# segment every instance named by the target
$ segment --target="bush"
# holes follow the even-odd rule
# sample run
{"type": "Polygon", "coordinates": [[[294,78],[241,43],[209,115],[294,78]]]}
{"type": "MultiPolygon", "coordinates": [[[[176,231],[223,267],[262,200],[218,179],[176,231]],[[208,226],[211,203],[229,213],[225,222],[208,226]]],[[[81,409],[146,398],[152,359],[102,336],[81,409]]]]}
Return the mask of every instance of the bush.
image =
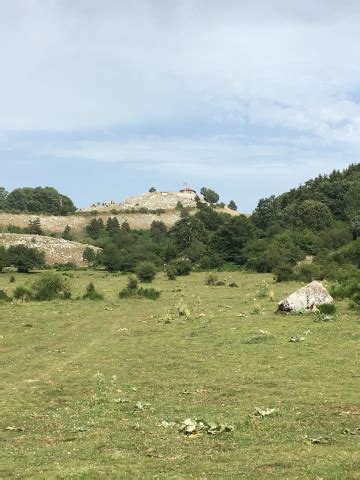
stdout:
{"type": "Polygon", "coordinates": [[[218,281],[218,277],[215,274],[211,273],[206,277],[205,281],[205,285],[209,286],[213,286],[217,285],[218,281]]]}
{"type": "Polygon", "coordinates": [[[148,299],[155,300],[160,297],[160,292],[156,290],[153,288],[141,288],[139,289],[138,290],[138,294],[148,299]]]}
{"type": "Polygon", "coordinates": [[[132,275],[128,277],[128,281],[127,286],[128,289],[133,290],[138,288],[138,279],[134,276],[132,275]]]}
{"type": "Polygon", "coordinates": [[[9,264],[17,268],[17,271],[23,273],[28,273],[30,269],[43,268],[45,265],[45,256],[43,252],[41,252],[34,248],[30,248],[24,245],[15,245],[9,247],[8,252],[9,264]]]}
{"type": "Polygon", "coordinates": [[[11,275],[9,279],[10,284],[11,283],[13,283],[17,280],[16,279],[14,275],[11,275]]]}
{"type": "Polygon", "coordinates": [[[347,282],[335,284],[330,290],[331,295],[335,298],[342,299],[347,298],[351,300],[353,305],[360,306],[360,281],[356,279],[352,279],[347,282]]]}
{"type": "Polygon", "coordinates": [[[71,294],[69,286],[67,281],[61,276],[53,272],[48,272],[44,274],[32,284],[32,289],[34,293],[33,298],[38,301],[49,301],[57,298],[62,299],[67,299],[71,298],[71,294]]]}
{"type": "Polygon", "coordinates": [[[156,265],[151,262],[145,261],[140,263],[139,263],[136,268],[136,274],[140,281],[146,283],[151,283],[155,277],[156,275],[156,265]]]}
{"type": "Polygon", "coordinates": [[[11,300],[11,296],[10,298],[4,290],[0,290],[0,302],[10,302],[11,300]]]}
{"type": "Polygon", "coordinates": [[[186,259],[178,259],[171,261],[168,266],[168,268],[170,268],[174,270],[176,276],[182,276],[189,275],[191,271],[191,264],[190,260],[186,259]]]}
{"type": "Polygon", "coordinates": [[[229,287],[234,288],[238,288],[238,285],[234,282],[233,282],[229,284],[229,287]]]}
{"type": "Polygon", "coordinates": [[[86,299],[97,301],[98,300],[103,300],[103,295],[97,291],[92,281],[87,285],[86,289],[86,293],[85,293],[82,298],[85,300],[86,299]]]}
{"type": "Polygon", "coordinates": [[[29,301],[32,299],[32,294],[31,290],[24,286],[20,285],[14,289],[13,296],[16,300],[29,301]]]}
{"type": "Polygon", "coordinates": [[[274,275],[276,282],[281,282],[291,280],[293,277],[293,269],[291,265],[287,264],[281,264],[274,269],[274,275]]]}
{"type": "Polygon", "coordinates": [[[126,287],[120,291],[119,294],[119,298],[141,298],[143,297],[148,299],[155,300],[160,297],[160,292],[156,290],[153,288],[132,288],[126,287]]]}
{"type": "Polygon", "coordinates": [[[332,303],[330,304],[322,304],[318,306],[318,311],[319,309],[320,313],[327,315],[332,315],[336,313],[336,305],[332,303]]]}
{"type": "Polygon", "coordinates": [[[53,265],[53,268],[57,271],[74,271],[78,270],[78,266],[73,262],[67,262],[65,263],[57,263],[53,265]]]}
{"type": "Polygon", "coordinates": [[[170,266],[168,266],[166,270],[166,274],[169,280],[176,280],[176,271],[174,267],[170,266]]]}

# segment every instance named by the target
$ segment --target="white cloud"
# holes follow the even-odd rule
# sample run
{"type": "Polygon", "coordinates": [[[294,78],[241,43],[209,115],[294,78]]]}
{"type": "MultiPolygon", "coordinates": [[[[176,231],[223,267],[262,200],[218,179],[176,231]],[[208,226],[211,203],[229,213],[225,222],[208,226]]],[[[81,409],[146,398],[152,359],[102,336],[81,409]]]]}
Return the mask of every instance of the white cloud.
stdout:
{"type": "Polygon", "coordinates": [[[360,106],[355,100],[360,89],[360,67],[357,50],[360,39],[360,2],[327,0],[289,2],[284,0],[248,1],[181,0],[170,2],[163,0],[112,1],[108,0],[51,0],[4,0],[0,6],[0,128],[4,130],[76,130],[126,125],[149,124],[159,121],[186,122],[194,118],[244,122],[252,124],[286,128],[310,133],[328,141],[358,142],[360,137],[360,106]]]}

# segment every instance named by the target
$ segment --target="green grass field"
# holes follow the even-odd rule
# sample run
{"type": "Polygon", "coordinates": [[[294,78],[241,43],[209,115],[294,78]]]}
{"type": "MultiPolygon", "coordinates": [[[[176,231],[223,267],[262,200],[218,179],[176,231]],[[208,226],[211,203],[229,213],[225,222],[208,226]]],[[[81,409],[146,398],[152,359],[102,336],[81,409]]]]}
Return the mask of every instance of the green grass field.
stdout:
{"type": "MultiPolygon", "coordinates": [[[[360,318],[358,312],[349,310],[346,303],[339,304],[336,318],[327,322],[314,322],[315,315],[291,316],[275,314],[276,302],[299,286],[295,283],[274,284],[270,275],[231,273],[218,274],[219,279],[236,282],[239,288],[205,286],[205,274],[194,274],[170,282],[160,273],[152,286],[163,292],[159,300],[119,299],[118,292],[126,283],[126,277],[99,272],[74,272],[73,285],[74,296],[84,293],[86,285],[92,280],[106,299],[96,302],[80,300],[0,304],[1,424],[0,478],[81,479],[242,479],[360,479],[359,438],[360,434],[359,367],[357,360],[360,318]],[[234,426],[234,431],[226,433],[186,435],[179,431],[181,423],[188,418],[234,426]],[[267,296],[259,298],[258,292],[264,280],[274,292],[274,302],[267,296]],[[276,408],[274,413],[263,418],[255,415],[256,408],[276,408]],[[299,342],[288,341],[295,334],[305,339],[299,342]],[[188,314],[179,316],[178,305],[188,314]]],[[[9,274],[1,274],[0,287],[10,293],[15,286],[33,281],[36,275],[16,275],[16,283],[9,283],[9,274]]]]}

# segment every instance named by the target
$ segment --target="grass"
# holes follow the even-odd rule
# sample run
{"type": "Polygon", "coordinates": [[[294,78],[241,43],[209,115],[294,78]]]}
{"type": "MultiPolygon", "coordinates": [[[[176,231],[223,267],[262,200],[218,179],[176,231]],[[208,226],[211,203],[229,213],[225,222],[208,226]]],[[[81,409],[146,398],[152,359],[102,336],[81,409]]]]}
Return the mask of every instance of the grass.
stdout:
{"type": "MultiPolygon", "coordinates": [[[[359,313],[348,309],[346,303],[339,303],[335,320],[331,322],[314,322],[313,315],[289,316],[274,313],[277,304],[266,297],[253,299],[262,281],[267,281],[276,302],[298,287],[297,283],[274,284],[270,275],[224,273],[227,283],[236,282],[239,288],[204,286],[206,275],[200,273],[170,281],[160,273],[152,285],[163,293],[158,300],[136,299],[118,299],[118,292],[127,285],[127,277],[101,272],[74,272],[72,297],[81,296],[91,280],[105,296],[104,301],[90,302],[79,300],[0,304],[1,395],[0,400],[0,478],[79,479],[118,478],[141,479],[263,479],[267,478],[296,479],[359,479],[359,396],[357,386],[359,375],[356,354],[359,324],[359,313]],[[206,432],[188,436],[179,430],[185,419],[202,419],[206,422],[234,426],[234,431],[210,435],[206,432]],[[276,413],[263,417],[255,414],[257,409],[276,409],[276,413]],[[290,336],[303,335],[305,340],[298,343],[289,342],[290,336]],[[179,315],[182,307],[189,314],[179,315]],[[254,314],[254,302],[260,308],[254,314]]],[[[9,282],[10,274],[1,274],[0,287],[10,294],[15,286],[32,282],[37,275],[16,275],[15,285],[9,282]]]]}

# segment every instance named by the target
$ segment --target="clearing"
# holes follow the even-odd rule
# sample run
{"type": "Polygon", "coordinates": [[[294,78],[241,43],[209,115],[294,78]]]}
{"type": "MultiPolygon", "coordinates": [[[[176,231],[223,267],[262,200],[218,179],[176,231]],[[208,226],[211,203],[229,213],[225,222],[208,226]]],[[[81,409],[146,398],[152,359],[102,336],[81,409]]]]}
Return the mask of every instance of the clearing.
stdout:
{"type": "MultiPolygon", "coordinates": [[[[315,322],[315,315],[291,316],[275,314],[276,302],[299,287],[299,283],[274,284],[270,275],[235,273],[218,273],[219,280],[236,283],[239,288],[205,286],[206,273],[197,273],[170,282],[160,273],[152,285],[163,292],[159,300],[118,299],[118,291],[127,284],[124,276],[90,271],[69,273],[75,297],[82,294],[91,280],[106,299],[96,302],[80,300],[0,304],[1,400],[1,427],[0,478],[143,479],[261,479],[265,478],[308,479],[359,479],[359,373],[356,356],[359,334],[359,315],[344,303],[339,303],[337,316],[330,321],[315,322]],[[211,435],[207,433],[188,435],[178,431],[187,418],[235,427],[233,431],[211,435]],[[257,408],[263,410],[263,416],[254,415],[257,408]],[[301,338],[299,342],[289,342],[290,337],[301,338]]],[[[38,274],[16,275],[16,283],[9,283],[10,274],[1,274],[0,287],[10,294],[15,286],[32,282],[38,274]]]]}

